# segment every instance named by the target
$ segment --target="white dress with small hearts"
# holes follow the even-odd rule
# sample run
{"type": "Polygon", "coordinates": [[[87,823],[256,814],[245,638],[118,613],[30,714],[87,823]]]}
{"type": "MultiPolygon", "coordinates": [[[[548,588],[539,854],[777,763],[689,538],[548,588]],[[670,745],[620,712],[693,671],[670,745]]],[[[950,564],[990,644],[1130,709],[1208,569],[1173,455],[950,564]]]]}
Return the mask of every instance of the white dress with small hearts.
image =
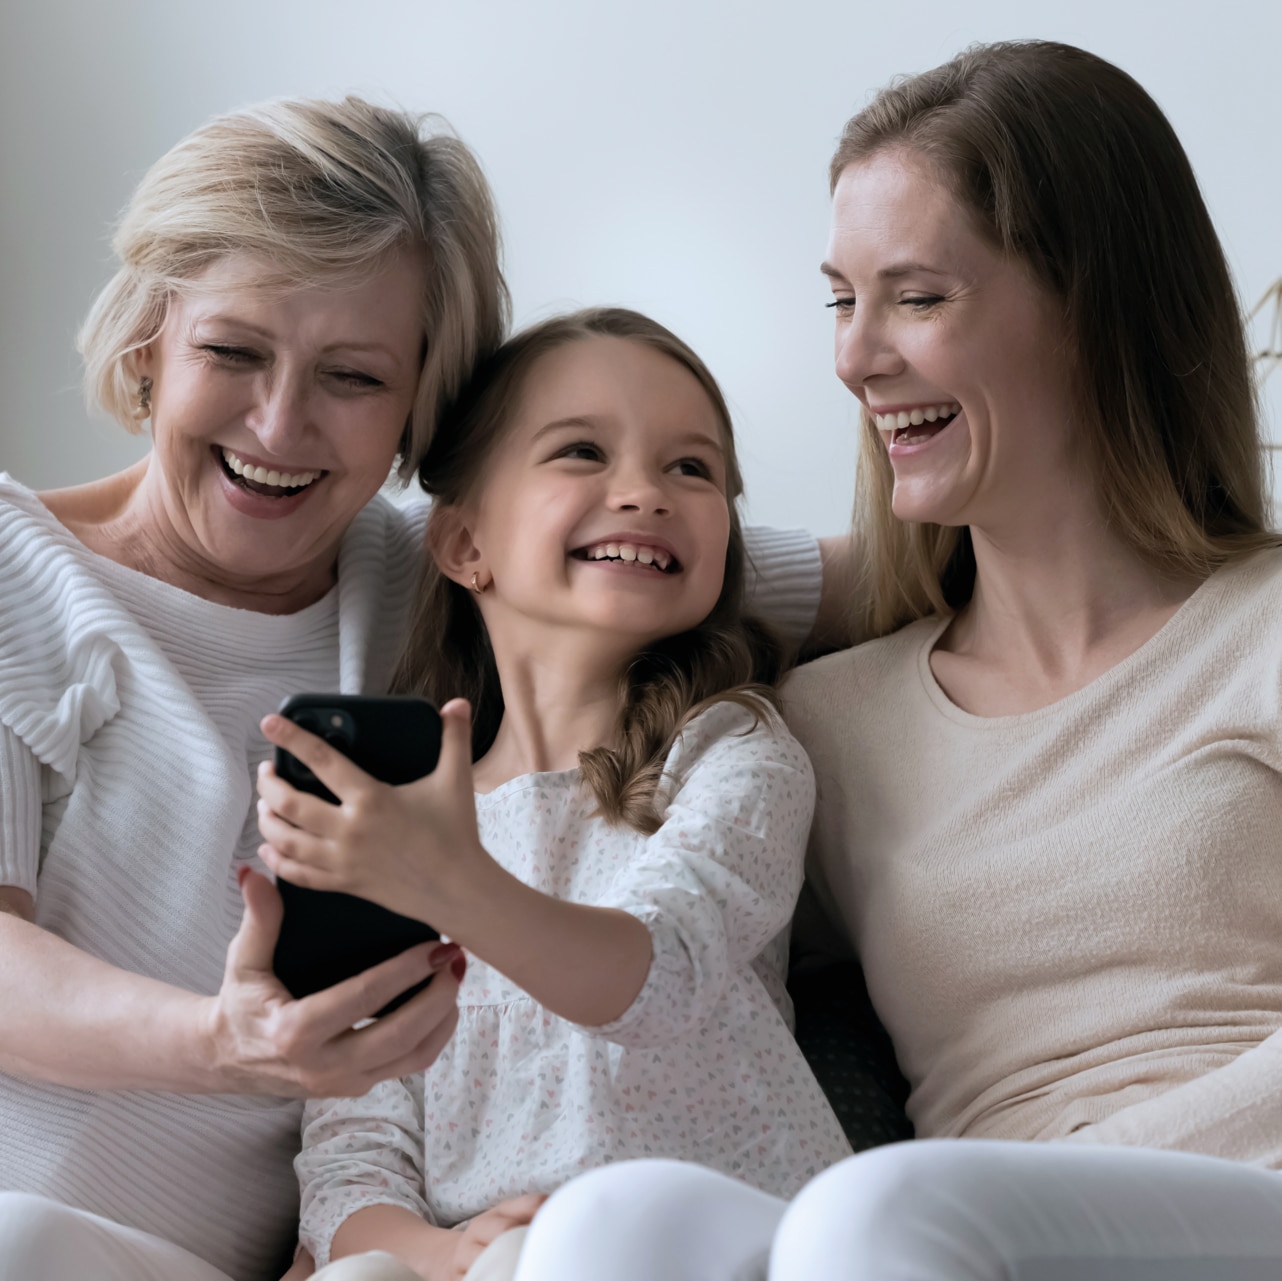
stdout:
{"type": "Polygon", "coordinates": [[[302,1151],[296,1162],[302,1193],[301,1239],[323,1266],[336,1228],[356,1210],[375,1204],[404,1205],[438,1226],[453,1226],[517,1194],[551,1191],[586,1170],[631,1157],[664,1157],[700,1163],[784,1198],[850,1152],[839,1125],[789,1031],[783,980],[787,927],[799,889],[814,798],[813,774],[806,754],[778,719],[723,701],[695,718],[671,751],[657,798],[664,825],[650,837],[594,816],[595,801],[575,770],[521,776],[476,799],[481,842],[500,864],[527,883],[559,898],[629,911],[648,926],[653,942],[653,962],[644,988],[620,1020],[603,1027],[581,1027],[554,1016],[480,959],[472,956],[460,994],[460,1022],[451,1042],[427,1073],[380,1084],[362,1098],[313,1101],[305,1109],[302,1151]]]}

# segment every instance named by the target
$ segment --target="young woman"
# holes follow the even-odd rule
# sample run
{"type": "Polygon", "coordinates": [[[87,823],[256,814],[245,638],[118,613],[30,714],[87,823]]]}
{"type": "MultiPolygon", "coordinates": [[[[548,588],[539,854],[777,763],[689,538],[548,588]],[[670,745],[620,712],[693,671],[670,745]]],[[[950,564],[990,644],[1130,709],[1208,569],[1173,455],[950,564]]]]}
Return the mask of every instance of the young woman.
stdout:
{"type": "Polygon", "coordinates": [[[691,1160],[785,1197],[850,1149],[786,1026],[786,930],[798,890],[813,801],[810,765],[774,712],[777,647],[743,612],[744,549],[733,502],[741,490],[728,413],[714,381],[697,356],[665,329],[633,312],[604,309],[549,321],[515,338],[479,371],[471,391],[439,427],[420,474],[436,499],[427,534],[433,560],[400,684],[445,703],[442,760],[429,778],[398,789],[376,783],[320,741],[277,716],[263,722],[267,738],[299,756],[340,798],[338,807],[296,792],[265,766],[260,774],[262,857],[278,874],[302,885],[353,892],[430,923],[470,954],[456,1034],[427,1074],[383,1084],[363,1098],[313,1103],[304,1116],[302,1240],[319,1261],[382,1247],[431,1281],[454,1281],[498,1233],[529,1220],[538,1199],[585,1169],[641,1154],[691,1160]]]}
{"type": "Polygon", "coordinates": [[[520,1279],[911,1279],[1265,1278],[1282,1269],[1282,599],[1282,539],[1268,528],[1256,414],[1237,298],[1189,162],[1158,106],[1129,76],[1089,53],[1057,44],[985,46],[886,90],[848,124],[832,165],[833,222],[824,271],[832,286],[837,373],[864,407],[857,536],[867,560],[859,625],[875,641],[799,669],[784,692],[789,722],[815,762],[819,798],[809,871],[832,940],[859,957],[912,1092],[907,1106],[920,1140],[859,1155],[825,1173],[788,1206],[709,1171],[616,1167],[572,1184],[539,1214],[520,1279]],[[721,1271],[688,1266],[695,1239],[721,1260],[721,1271]],[[654,1231],[679,1206],[689,1231],[654,1231]]]}

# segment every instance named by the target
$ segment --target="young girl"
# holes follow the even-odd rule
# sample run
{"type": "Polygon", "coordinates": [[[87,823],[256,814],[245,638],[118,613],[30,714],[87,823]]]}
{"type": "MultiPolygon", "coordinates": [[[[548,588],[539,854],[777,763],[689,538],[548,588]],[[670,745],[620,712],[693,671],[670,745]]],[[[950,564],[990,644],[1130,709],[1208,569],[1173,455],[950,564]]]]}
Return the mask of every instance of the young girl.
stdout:
{"type": "Polygon", "coordinates": [[[263,721],[267,738],[302,758],[341,800],[337,807],[294,791],[265,766],[259,779],[263,858],[278,874],[302,885],[353,892],[430,923],[470,955],[454,1038],[425,1075],[377,1084],[364,1098],[310,1103],[297,1167],[302,1185],[302,1240],[322,1268],[331,1258],[383,1248],[430,1281],[461,1278],[488,1243],[531,1217],[541,1198],[583,1170],[643,1154],[698,1162],[785,1197],[850,1149],[787,1029],[783,973],[788,923],[799,888],[814,791],[809,761],[776,717],[769,683],[780,671],[775,645],[741,610],[745,556],[734,501],[741,489],[728,412],[711,374],[688,347],[659,325],[629,310],[593,310],[541,323],[502,347],[439,428],[420,474],[435,503],[427,533],[432,562],[399,687],[444,702],[443,752],[434,774],[407,787],[385,787],[279,716],[263,721]]]}

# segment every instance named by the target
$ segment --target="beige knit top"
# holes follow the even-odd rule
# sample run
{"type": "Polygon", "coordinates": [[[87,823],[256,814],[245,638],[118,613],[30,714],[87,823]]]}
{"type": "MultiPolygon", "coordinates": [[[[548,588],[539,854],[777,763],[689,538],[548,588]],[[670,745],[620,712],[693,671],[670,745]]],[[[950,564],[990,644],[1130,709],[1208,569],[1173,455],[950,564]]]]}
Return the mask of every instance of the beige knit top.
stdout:
{"type": "Polygon", "coordinates": [[[1282,1168],[1282,550],[1261,553],[1212,575],[1144,646],[1088,686],[1035,713],[979,718],[953,705],[933,678],[927,657],[946,624],[937,618],[798,669],[785,689],[788,722],[813,759],[819,793],[808,875],[833,943],[860,953],[871,994],[912,1088],[907,1108],[919,1135],[1119,1143],[1189,1150],[1282,1168]]]}

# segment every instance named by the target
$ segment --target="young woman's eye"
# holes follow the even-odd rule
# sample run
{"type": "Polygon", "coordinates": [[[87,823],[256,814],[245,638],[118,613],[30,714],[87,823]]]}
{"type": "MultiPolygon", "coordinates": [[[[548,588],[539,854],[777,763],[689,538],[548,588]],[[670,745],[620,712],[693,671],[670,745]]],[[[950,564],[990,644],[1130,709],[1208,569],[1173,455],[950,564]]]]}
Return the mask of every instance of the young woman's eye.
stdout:
{"type": "Polygon", "coordinates": [[[355,370],[337,369],[330,371],[329,376],[335,381],[356,389],[370,389],[383,387],[385,383],[371,375],[355,370]]]}
{"type": "Polygon", "coordinates": [[[846,314],[854,309],[856,300],[853,296],[850,297],[836,297],[831,301],[825,304],[826,308],[836,310],[838,314],[846,314]]]}

